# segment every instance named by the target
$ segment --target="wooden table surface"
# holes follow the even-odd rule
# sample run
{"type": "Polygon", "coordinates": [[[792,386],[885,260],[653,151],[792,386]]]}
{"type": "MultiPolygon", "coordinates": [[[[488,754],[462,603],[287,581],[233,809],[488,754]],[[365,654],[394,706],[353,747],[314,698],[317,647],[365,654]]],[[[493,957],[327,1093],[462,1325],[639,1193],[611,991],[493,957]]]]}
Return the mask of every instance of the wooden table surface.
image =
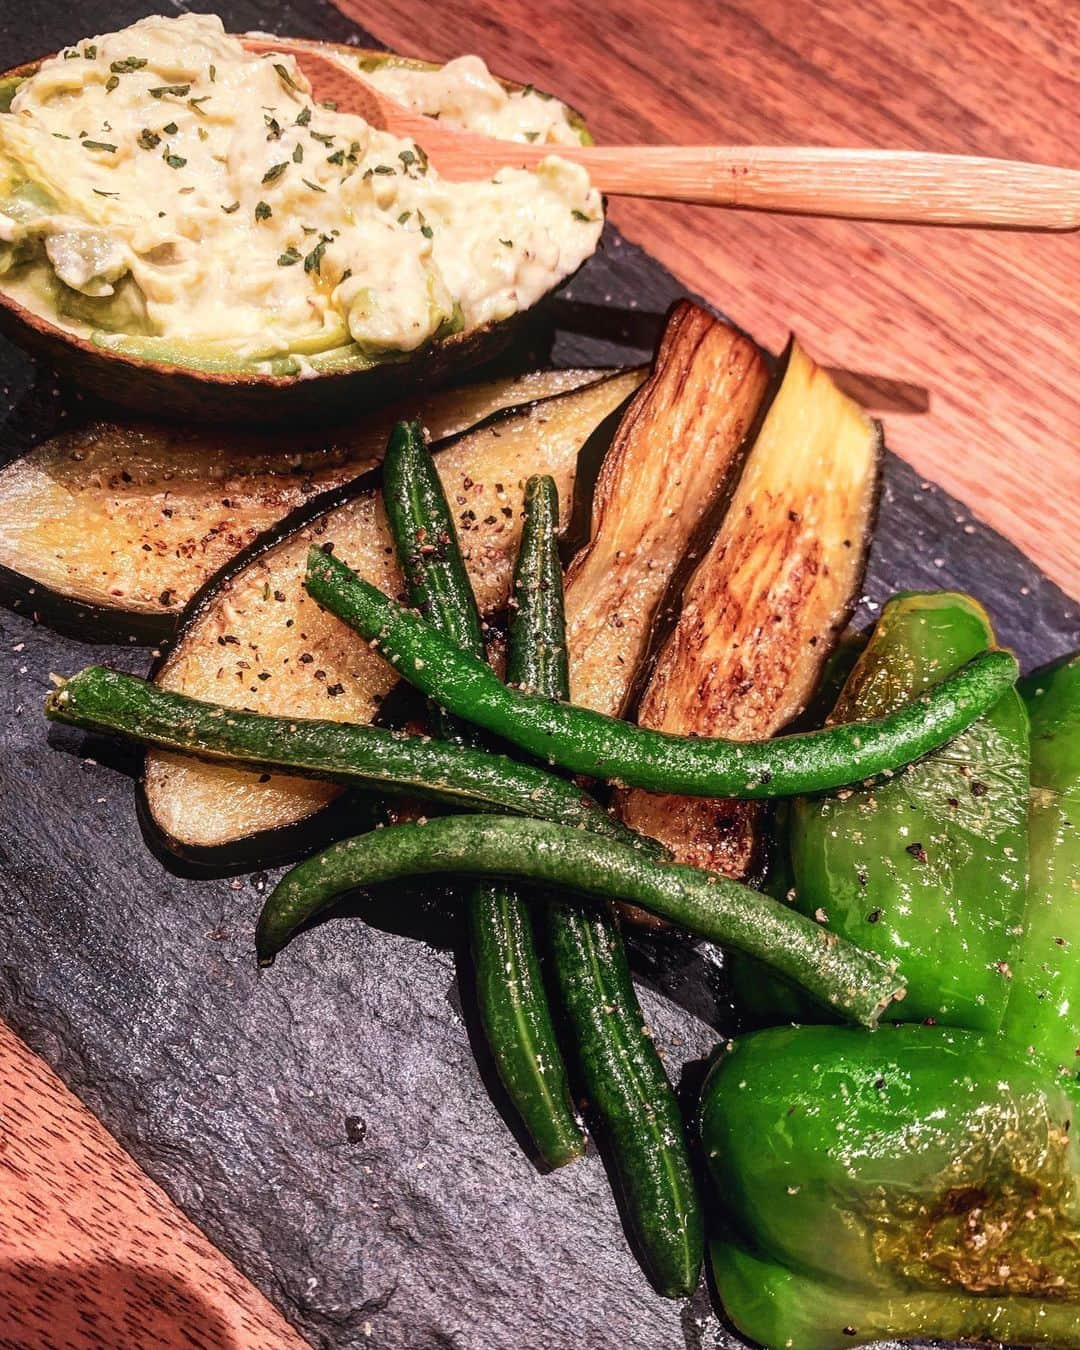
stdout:
{"type": "MultiPolygon", "coordinates": [[[[340,7],[393,48],[434,59],[477,50],[499,72],[556,91],[584,111],[599,140],[809,143],[909,147],[1077,163],[1080,8],[1071,0],[829,0],[813,5],[787,0],[630,0],[616,7],[569,0],[440,0],[339,0],[340,7]]],[[[614,223],[766,344],[778,349],[793,326],[820,360],[869,378],[870,397],[884,411],[890,445],[1026,551],[1073,596],[1080,594],[1080,540],[1072,519],[1080,498],[1080,381],[1075,368],[1080,259],[1077,236],[1029,236],[818,222],[625,201],[611,204],[614,223]]],[[[194,1346],[215,1350],[272,1349],[300,1344],[283,1320],[172,1204],[49,1070],[0,1025],[0,1345],[24,1348],[194,1346]]]]}

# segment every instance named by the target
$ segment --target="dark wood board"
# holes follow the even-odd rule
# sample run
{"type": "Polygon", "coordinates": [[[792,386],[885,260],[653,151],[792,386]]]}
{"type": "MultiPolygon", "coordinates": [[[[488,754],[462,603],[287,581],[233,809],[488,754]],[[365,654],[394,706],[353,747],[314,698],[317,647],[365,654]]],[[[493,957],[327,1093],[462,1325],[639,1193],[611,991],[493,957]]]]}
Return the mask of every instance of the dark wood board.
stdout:
{"type": "MultiPolygon", "coordinates": [[[[296,941],[271,972],[255,972],[251,936],[268,875],[196,881],[172,874],[147,849],[134,818],[131,754],[46,726],[38,714],[50,674],[102,659],[141,673],[149,663],[146,651],[77,641],[19,615],[0,612],[0,658],[4,695],[0,775],[0,1013],[73,1087],[136,1158],[314,1345],[412,1350],[545,1350],[735,1346],[702,1293],[688,1305],[668,1303],[651,1293],[629,1251],[599,1158],[542,1178],[508,1129],[489,1066],[476,1044],[467,983],[458,979],[459,931],[455,923],[409,904],[381,906],[373,924],[352,916],[323,923],[296,941]]],[[[955,501],[890,457],[881,517],[861,612],[864,619],[896,588],[947,586],[969,589],[988,605],[1000,635],[1031,667],[1080,644],[1077,609],[1031,563],[955,501]]],[[[602,252],[547,311],[550,358],[557,364],[641,360],[679,284],[641,251],[609,232],[602,252]]],[[[703,1060],[724,1030],[720,957],[707,947],[638,943],[635,955],[647,1013],[675,1077],[692,1093],[703,1060]]],[[[80,410],[58,392],[54,375],[2,346],[0,452],[17,453],[80,410]]],[[[131,2],[89,3],[67,11],[33,0],[21,7],[18,31],[0,36],[0,67],[137,18],[146,8],[131,2]]],[[[313,0],[263,6],[238,0],[217,7],[230,25],[342,39],[355,33],[336,11],[313,0]]]]}

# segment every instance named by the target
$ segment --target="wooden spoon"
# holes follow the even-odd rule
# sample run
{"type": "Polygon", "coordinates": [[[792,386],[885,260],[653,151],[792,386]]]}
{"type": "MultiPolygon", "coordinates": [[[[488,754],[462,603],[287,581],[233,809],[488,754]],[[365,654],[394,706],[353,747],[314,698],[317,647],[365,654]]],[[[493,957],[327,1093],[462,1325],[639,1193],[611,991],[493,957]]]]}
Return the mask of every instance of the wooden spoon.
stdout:
{"type": "Polygon", "coordinates": [[[1080,227],[1080,170],[1014,161],[923,152],[809,147],[677,146],[558,147],[516,143],[454,130],[398,104],[362,78],[355,49],[303,40],[244,38],[251,51],[287,51],[296,57],[319,99],[332,98],[342,110],[356,113],[377,128],[420,143],[442,175],[450,180],[487,177],[505,166],[531,168],[552,152],[586,167],[595,186],[606,193],[775,212],[923,224],[981,226],[1035,230],[1072,230],[1080,227]]]}

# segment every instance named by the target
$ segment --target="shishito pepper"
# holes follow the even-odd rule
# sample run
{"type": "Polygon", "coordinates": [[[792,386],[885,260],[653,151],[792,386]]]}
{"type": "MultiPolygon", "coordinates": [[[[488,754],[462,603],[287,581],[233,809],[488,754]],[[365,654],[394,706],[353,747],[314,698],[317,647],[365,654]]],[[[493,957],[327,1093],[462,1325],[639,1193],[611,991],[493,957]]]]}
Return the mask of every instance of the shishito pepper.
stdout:
{"type": "Polygon", "coordinates": [[[1074,1127],[1075,1102],[1062,1081],[1036,1061],[1025,1061],[1001,1038],[952,1028],[906,1025],[869,1032],[839,1027],[778,1028],[746,1036],[712,1069],[704,1090],[700,1128],[705,1158],[727,1212],[727,1229],[711,1249],[717,1291],[737,1329],[770,1350],[825,1350],[878,1340],[921,1337],[970,1338],[1071,1350],[1080,1347],[1080,1140],[1074,1127]]]}
{"type": "MultiPolygon", "coordinates": [[[[894,1020],[938,1022],[988,1031],[1000,1029],[1009,995],[1024,913],[1027,872],[1028,726],[1023,704],[1015,689],[1009,689],[991,710],[942,749],[875,784],[799,800],[792,810],[790,843],[795,905],[845,938],[896,961],[908,981],[907,997],[887,1014],[894,1020]]],[[[995,644],[986,611],[966,595],[940,592],[902,594],[886,604],[869,642],[845,684],[830,719],[833,723],[882,715],[903,704],[995,644]]]]}
{"type": "Polygon", "coordinates": [[[1013,967],[1013,980],[1003,1031],[1022,1050],[1041,1055],[1076,1083],[1080,1073],[1080,656],[1079,652],[1027,678],[1019,687],[1030,715],[1032,760],[1029,826],[1029,885],[1023,937],[1013,967]]]}

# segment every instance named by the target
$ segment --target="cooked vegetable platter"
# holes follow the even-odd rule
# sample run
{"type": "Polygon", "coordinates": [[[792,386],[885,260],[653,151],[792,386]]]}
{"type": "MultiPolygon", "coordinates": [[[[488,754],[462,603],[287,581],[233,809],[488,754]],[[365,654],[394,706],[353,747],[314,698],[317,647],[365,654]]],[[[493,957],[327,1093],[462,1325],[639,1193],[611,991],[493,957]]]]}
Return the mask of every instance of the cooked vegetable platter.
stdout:
{"type": "MultiPolygon", "coordinates": [[[[691,945],[686,930],[721,941],[735,961],[734,988],[750,987],[745,1016],[827,1024],[838,1020],[876,1022],[881,1012],[906,1024],[873,1032],[841,1029],[792,1032],[783,1051],[793,1064],[835,1056],[837,1074],[871,1072],[891,1084],[892,1063],[953,1118],[952,1140],[963,1140],[971,1122],[950,1093],[957,1054],[982,1081],[1009,1082],[1017,1103],[1068,1121],[1068,1093],[1055,1070],[1064,1053],[1040,1014],[1040,977],[1053,944],[1054,980],[1070,978],[1053,915],[1063,839],[1069,838],[1067,769],[1023,736],[1025,709],[1044,697],[1030,680],[1014,695],[1003,639],[1030,665],[1077,645],[1054,591],[983,531],[958,538],[941,525],[924,555],[917,549],[940,499],[886,464],[886,490],[876,534],[872,530],[882,458],[873,426],[853,408],[850,448],[835,466],[853,486],[822,498],[836,509],[793,530],[797,500],[783,501],[781,558],[836,547],[847,561],[832,589],[812,587],[789,605],[775,642],[762,640],[745,658],[765,673],[748,706],[723,692],[747,672],[721,674],[698,704],[679,691],[710,638],[737,612],[739,577],[761,575],[752,530],[737,530],[740,483],[762,481],[751,501],[806,492],[783,470],[782,434],[787,379],[794,368],[811,399],[813,363],[797,347],[774,376],[746,341],[691,305],[669,316],[660,350],[679,363],[681,386],[725,396],[693,405],[709,444],[723,451],[691,504],[700,517],[669,516],[683,532],[669,564],[634,573],[634,560],[663,557],[655,513],[632,493],[634,463],[654,464],[666,429],[663,359],[642,389],[649,350],[608,353],[563,333],[558,342],[582,375],[550,393],[475,405],[493,414],[477,439],[466,422],[446,418],[450,440],[431,460],[424,437],[404,422],[392,472],[282,503],[271,533],[260,523],[223,570],[208,569],[176,630],[176,641],[159,647],[155,686],[139,681],[146,657],[121,653],[135,680],[90,669],[48,696],[54,716],[111,734],[134,733],[158,747],[140,792],[147,839],[171,867],[242,871],[233,881],[195,883],[165,872],[133,832],[129,790],[113,771],[84,761],[136,764],[110,742],[58,732],[35,755],[33,787],[20,794],[29,821],[62,809],[45,799],[67,774],[85,800],[65,804],[56,845],[35,825],[39,847],[67,850],[72,838],[101,840],[83,847],[92,883],[80,885],[81,909],[51,891],[56,913],[29,926],[77,922],[82,939],[30,1003],[15,989],[11,1007],[43,1012],[68,1004],[83,1026],[82,1054],[101,1064],[121,1052],[130,1080],[173,1102],[160,1117],[139,1121],[118,1096],[109,1121],[151,1159],[160,1140],[180,1140],[176,1175],[206,1175],[210,1192],[226,1198],[203,1220],[257,1278],[288,1264],[283,1301],[312,1338],[342,1343],[341,1319],[380,1326],[386,1344],[434,1344],[456,1286],[483,1288],[484,1271],[503,1271],[462,1343],[496,1326],[495,1344],[525,1327],[512,1288],[523,1270],[542,1271],[551,1345],[569,1343],[570,1316],[587,1341],[616,1325],[646,1327],[651,1344],[678,1344],[678,1303],[669,1310],[652,1290],[685,1298],[694,1292],[704,1233],[728,1312],[757,1340],[794,1336],[796,1345],[851,1343],[853,1338],[942,1333],[992,1335],[999,1329],[1019,1344],[1039,1334],[1039,1319],[1024,1320],[1037,1303],[1053,1312],[1050,1344],[1068,1344],[1070,1278],[1038,1272],[1038,1252],[1008,1251],[1023,1268],[1024,1290],[998,1291],[985,1266],[951,1256],[963,1221],[935,1228],[934,1260],[903,1245],[891,1253],[903,1297],[872,1303],[861,1283],[868,1250],[852,1251],[849,1277],[821,1271],[799,1245],[798,1230],[869,1212],[855,1172],[840,1206],[786,1225],[786,1189],[799,1183],[780,1167],[775,1192],[750,1159],[716,1141],[769,1139],[769,1104],[801,1089],[791,1075],[776,1085],[772,1051],[759,1068],[748,1058],[774,1031],[737,1037],[730,1066],[744,1053],[761,1089],[753,1092],[757,1121],[743,1123],[737,1078],[732,1089],[728,1057],[720,1054],[704,1092],[700,1135],[693,1079],[681,1085],[680,1064],[709,1056],[735,1029],[716,947],[691,945]],[[204,1112],[249,1113],[255,1099],[268,1119],[293,1123],[270,1149],[259,1147],[275,1188],[323,1195],[335,1250],[369,1253],[358,1298],[339,1261],[300,1249],[312,1231],[298,1192],[281,1201],[284,1222],[231,1239],[229,1182],[195,1142],[204,1112]],[[947,911],[956,882],[953,849],[978,876],[993,910],[956,939],[963,956],[978,933],[986,953],[946,966],[953,985],[940,981],[933,908],[904,933],[903,911],[913,886],[947,911]],[[733,781],[706,776],[665,777],[664,757],[623,747],[662,744],[598,719],[619,716],[661,734],[690,737],[696,775],[735,753],[742,777],[736,787],[757,797],[791,786],[805,790],[793,808],[739,807],[730,816],[699,807],[733,781]],[[836,679],[822,712],[831,727],[797,744],[846,747],[832,778],[785,780],[784,740],[769,744],[810,703],[825,679],[836,679]],[[268,957],[301,918],[357,882],[403,880],[297,937],[262,976],[250,969],[255,912],[263,909],[259,940],[268,957]],[[572,512],[577,451],[585,446],[599,472],[561,604],[555,566],[555,521],[565,525],[572,512]],[[175,1080],[121,1036],[122,1052],[101,1032],[120,1015],[118,990],[63,978],[73,961],[126,987],[136,1036],[168,1037],[175,1080]],[[944,683],[951,717],[935,741],[888,742],[888,757],[871,759],[873,722],[908,710],[922,735],[944,683]],[[1028,911],[1024,780],[1036,783],[1042,813],[1033,829],[1038,916],[1030,952],[1014,931],[1028,911]],[[403,1253],[422,1232],[428,1278],[408,1273],[405,1296],[357,1311],[376,1298],[380,1269],[410,1270],[403,1253]],[[853,629],[879,621],[846,679],[825,668],[830,651],[859,606],[853,629]],[[901,835],[895,858],[884,848],[860,881],[860,803],[866,793],[883,839],[901,835]],[[422,644],[390,674],[367,645],[397,621],[422,644]],[[677,929],[644,939],[596,899],[650,906],[677,929]],[[654,845],[633,835],[641,807],[664,792],[672,826],[654,845]],[[447,956],[416,937],[448,940],[457,952],[464,1003],[445,1009],[438,972],[450,973],[447,956]],[[367,569],[334,514],[388,530],[367,569]],[[563,1234],[571,1314],[556,1308],[550,1234],[563,1234]],[[621,1210],[616,1211],[595,1157],[571,1163],[584,1148],[577,1108],[601,1145],[621,1210]],[[840,840],[826,852],[812,842],[833,815],[849,817],[851,865],[840,840]],[[501,439],[516,475],[473,477],[468,456],[487,452],[497,468],[501,439]],[[995,728],[949,760],[955,740],[994,707],[995,728]],[[629,981],[626,946],[675,1003],[629,981]],[[326,847],[292,873],[259,876],[260,864],[326,847]],[[180,1025],[209,1030],[217,1021],[220,1049],[199,1056],[180,1025]],[[327,1288],[302,1306],[298,1273],[319,1270],[327,1288]],[[872,899],[845,911],[842,883],[850,871],[872,899]],[[952,824],[927,807],[928,792],[962,803],[952,824]],[[526,706],[542,708],[541,742],[521,736],[526,706]],[[893,971],[895,935],[915,954],[911,974],[893,971]],[[357,1047],[368,1039],[353,1020],[358,1005],[387,1043],[357,1047]],[[294,660],[303,678],[288,681],[274,709],[273,677],[294,660]],[[492,1096],[483,1088],[457,1018],[463,1012],[492,1096]],[[491,509],[457,501],[458,489],[492,493],[491,509]],[[188,1104],[180,1087],[201,1063],[202,1091],[188,1104]],[[140,955],[122,970],[114,944],[123,938],[140,955]],[[356,1170],[368,1188],[363,1220],[356,1220],[356,1170]],[[107,886],[121,899],[109,914],[95,892],[107,886]],[[905,664],[894,689],[875,671],[905,664]],[[407,699],[394,674],[410,674],[419,688],[407,699]],[[349,609],[349,593],[375,608],[366,617],[349,609]],[[1011,1306],[978,1323],[989,1298],[1011,1306]],[[301,1162],[295,1150],[315,1130],[315,1149],[301,1162]],[[612,360],[633,369],[625,375],[597,375],[612,360]],[[440,682],[449,670],[476,701],[440,682]],[[437,870],[441,881],[419,885],[404,880],[437,870]],[[446,640],[472,649],[467,667],[446,640]],[[456,481],[438,469],[458,454],[456,481]],[[216,906],[216,918],[200,925],[191,916],[216,906]],[[624,755],[604,786],[608,755],[624,755]],[[495,1222],[501,1250],[481,1236],[495,1222]],[[917,838],[901,832],[923,811],[917,838]],[[701,863],[737,879],[713,881],[701,863]],[[803,689],[786,707],[777,691],[803,689]],[[996,625],[966,595],[988,603],[996,625]],[[591,784],[562,774],[589,771],[591,784]]],[[[117,658],[50,635],[48,617],[20,632],[23,680],[117,658]]],[[[670,296],[623,245],[598,263],[595,295],[670,296]]],[[[1044,1241],[1067,1250],[1068,1150],[1047,1153],[1055,1173],[1044,1241]]],[[[812,1134],[796,1140],[793,1162],[810,1178],[824,1155],[812,1134]]],[[[94,636],[100,608],[123,616],[124,595],[69,620],[83,638],[94,636]]],[[[929,1208],[943,1193],[933,1158],[916,1157],[929,1208]]],[[[14,588],[32,602],[39,582],[15,551],[14,588]]],[[[987,1185],[976,1154],[946,1194],[987,1185]]],[[[852,1104],[842,1128],[870,1132],[874,1104],[852,1104]]],[[[713,1316],[701,1285],[683,1316],[713,1316]]],[[[1068,707],[1066,676],[1054,674],[1052,708],[1068,707]]],[[[50,587],[59,612],[87,597],[50,587]]],[[[51,552],[38,538],[26,555],[37,567],[51,552]]],[[[846,433],[824,413],[829,445],[846,433]]],[[[156,637],[168,631],[169,609],[154,615],[156,637]]]]}

